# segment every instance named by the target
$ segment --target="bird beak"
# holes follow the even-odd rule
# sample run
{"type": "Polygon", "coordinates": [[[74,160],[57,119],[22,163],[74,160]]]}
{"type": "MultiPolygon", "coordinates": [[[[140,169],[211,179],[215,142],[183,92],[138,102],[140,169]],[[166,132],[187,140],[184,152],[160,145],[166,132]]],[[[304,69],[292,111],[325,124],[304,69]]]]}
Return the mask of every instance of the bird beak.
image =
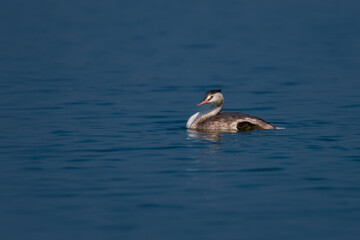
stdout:
{"type": "Polygon", "coordinates": [[[209,100],[206,99],[204,100],[197,105],[199,106],[203,105],[207,103],[208,103],[209,100]]]}

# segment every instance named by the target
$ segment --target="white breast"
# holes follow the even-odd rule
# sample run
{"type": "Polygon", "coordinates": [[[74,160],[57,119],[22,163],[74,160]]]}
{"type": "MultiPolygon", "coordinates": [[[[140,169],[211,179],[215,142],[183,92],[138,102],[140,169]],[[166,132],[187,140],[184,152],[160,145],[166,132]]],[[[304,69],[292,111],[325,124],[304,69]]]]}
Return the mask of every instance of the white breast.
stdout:
{"type": "Polygon", "coordinates": [[[189,129],[191,129],[192,126],[197,119],[198,119],[200,112],[198,112],[196,113],[189,118],[187,122],[186,127],[189,129]]]}

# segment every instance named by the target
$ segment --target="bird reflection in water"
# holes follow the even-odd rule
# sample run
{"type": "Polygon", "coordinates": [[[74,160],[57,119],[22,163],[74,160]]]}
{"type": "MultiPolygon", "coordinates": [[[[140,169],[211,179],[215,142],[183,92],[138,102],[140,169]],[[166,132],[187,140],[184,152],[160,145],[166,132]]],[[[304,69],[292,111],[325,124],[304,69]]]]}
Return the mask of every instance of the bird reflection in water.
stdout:
{"type": "Polygon", "coordinates": [[[254,136],[261,135],[264,133],[261,131],[244,131],[244,132],[228,130],[226,131],[222,130],[216,131],[194,130],[193,130],[187,129],[187,133],[189,138],[190,138],[209,141],[215,143],[219,143],[223,141],[223,137],[226,137],[226,142],[231,141],[238,141],[239,139],[238,137],[232,138],[233,137],[227,138],[230,136],[234,136],[240,134],[244,137],[244,135],[249,136],[249,135],[254,136]]]}
{"type": "Polygon", "coordinates": [[[190,138],[194,138],[202,140],[204,140],[212,142],[217,143],[221,142],[223,135],[227,133],[236,133],[236,131],[226,131],[228,132],[220,131],[210,131],[192,130],[188,129],[187,131],[190,138]]]}

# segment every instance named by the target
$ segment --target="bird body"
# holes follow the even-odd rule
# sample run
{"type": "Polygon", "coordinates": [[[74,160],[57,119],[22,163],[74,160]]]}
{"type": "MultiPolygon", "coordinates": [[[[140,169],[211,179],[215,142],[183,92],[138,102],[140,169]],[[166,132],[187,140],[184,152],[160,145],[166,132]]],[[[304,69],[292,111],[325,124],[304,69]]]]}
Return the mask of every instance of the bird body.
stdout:
{"type": "Polygon", "coordinates": [[[210,104],[210,108],[204,111],[198,112],[190,117],[187,123],[187,128],[194,130],[209,131],[213,130],[218,131],[244,131],[258,129],[277,129],[279,128],[271,124],[260,118],[246,114],[242,113],[230,112],[220,113],[222,109],[224,101],[223,95],[221,94],[221,90],[211,90],[206,93],[203,101],[198,104],[199,105],[210,104]]]}

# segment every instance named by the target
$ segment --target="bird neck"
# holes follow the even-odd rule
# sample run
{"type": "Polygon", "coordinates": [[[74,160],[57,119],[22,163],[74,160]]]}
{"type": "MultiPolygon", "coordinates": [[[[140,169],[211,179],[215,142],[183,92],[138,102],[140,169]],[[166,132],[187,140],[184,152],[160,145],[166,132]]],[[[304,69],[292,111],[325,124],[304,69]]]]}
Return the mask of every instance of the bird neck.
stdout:
{"type": "Polygon", "coordinates": [[[223,106],[222,104],[217,106],[212,106],[208,109],[199,112],[190,117],[187,124],[187,127],[192,129],[196,129],[198,124],[199,124],[214,116],[215,116],[221,112],[223,106]]]}

